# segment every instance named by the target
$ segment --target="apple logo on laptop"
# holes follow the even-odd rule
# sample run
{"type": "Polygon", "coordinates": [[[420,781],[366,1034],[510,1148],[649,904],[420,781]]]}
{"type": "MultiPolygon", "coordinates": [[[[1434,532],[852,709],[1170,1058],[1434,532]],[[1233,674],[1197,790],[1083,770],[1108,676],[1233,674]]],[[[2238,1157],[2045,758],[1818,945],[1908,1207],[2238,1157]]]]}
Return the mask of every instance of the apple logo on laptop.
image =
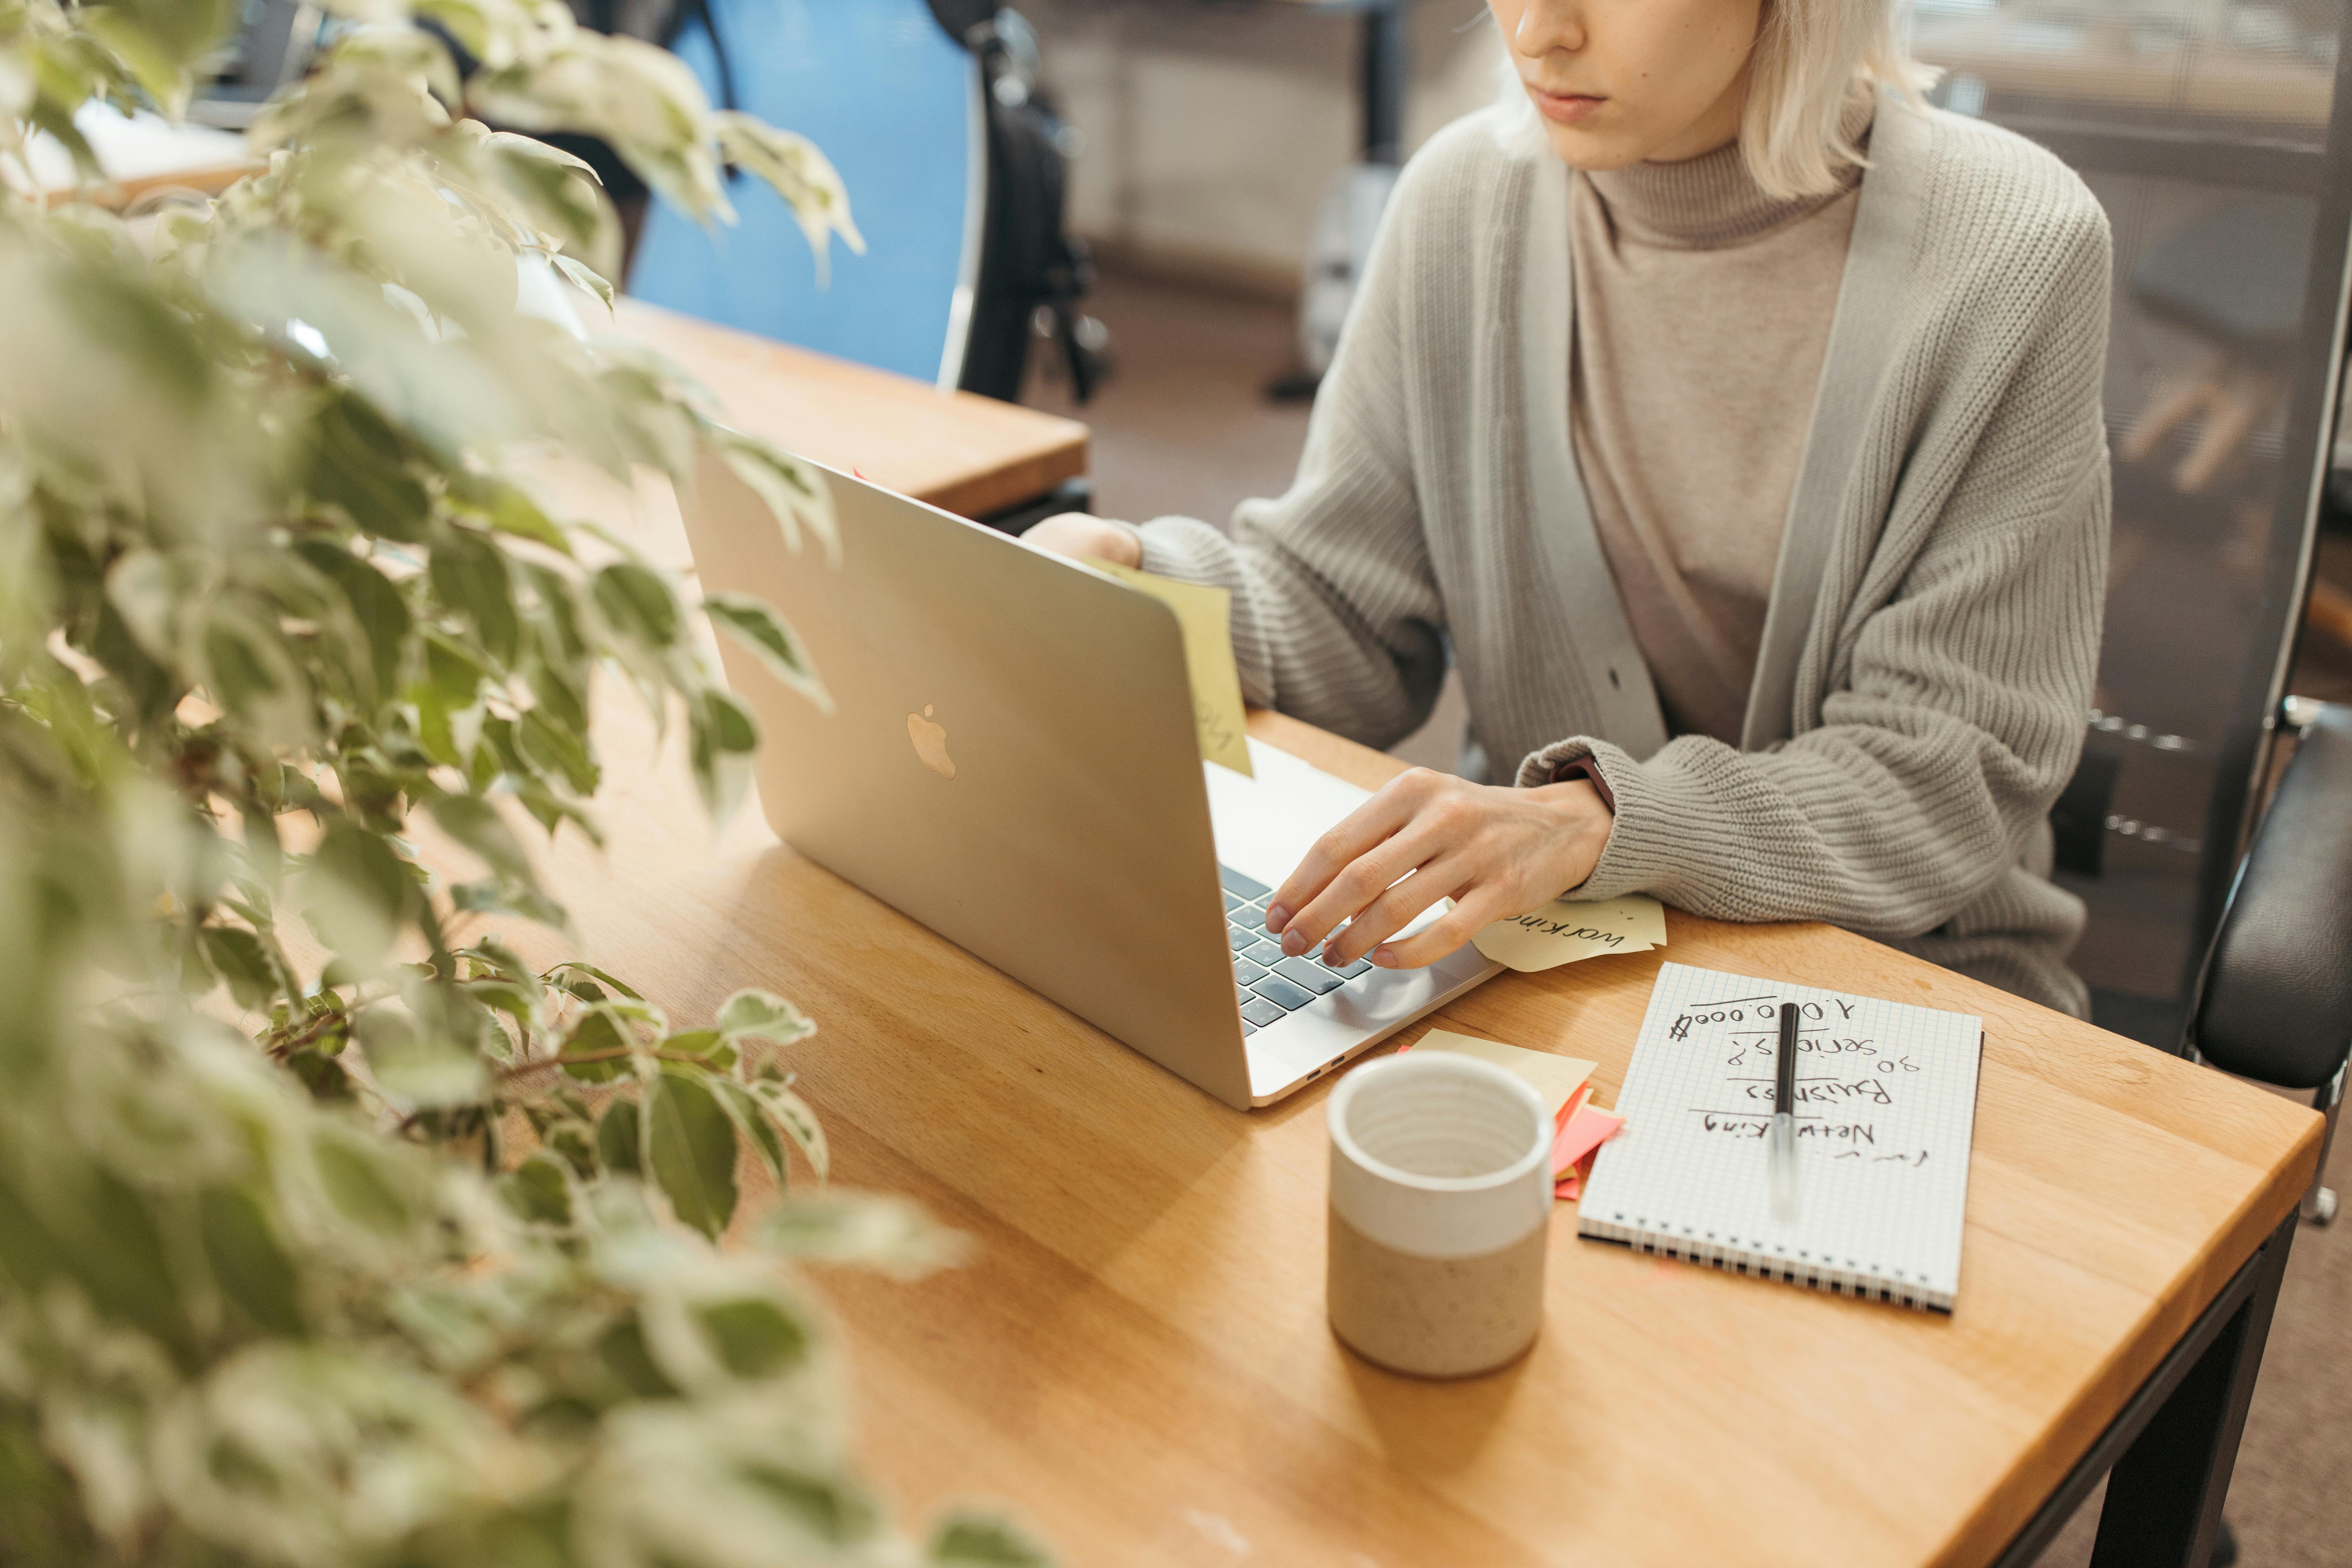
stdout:
{"type": "Polygon", "coordinates": [[[925,766],[948,780],[953,780],[957,767],[948,750],[945,726],[931,721],[935,706],[927,704],[920,714],[909,713],[907,720],[908,730],[915,752],[925,766]]]}

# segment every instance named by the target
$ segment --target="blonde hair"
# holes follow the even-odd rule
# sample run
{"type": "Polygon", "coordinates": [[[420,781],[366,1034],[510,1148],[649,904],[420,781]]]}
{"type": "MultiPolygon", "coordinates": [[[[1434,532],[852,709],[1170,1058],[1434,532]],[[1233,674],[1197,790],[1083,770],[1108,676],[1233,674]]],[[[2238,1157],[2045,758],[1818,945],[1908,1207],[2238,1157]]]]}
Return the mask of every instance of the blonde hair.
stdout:
{"type": "Polygon", "coordinates": [[[1739,139],[1744,161],[1756,183],[1769,195],[1784,199],[1834,191],[1845,168],[1868,163],[1846,126],[1848,110],[1883,86],[1916,103],[1935,73],[1912,60],[1899,37],[1890,0],[1766,0],[1748,69],[1748,84],[1739,139]]]}

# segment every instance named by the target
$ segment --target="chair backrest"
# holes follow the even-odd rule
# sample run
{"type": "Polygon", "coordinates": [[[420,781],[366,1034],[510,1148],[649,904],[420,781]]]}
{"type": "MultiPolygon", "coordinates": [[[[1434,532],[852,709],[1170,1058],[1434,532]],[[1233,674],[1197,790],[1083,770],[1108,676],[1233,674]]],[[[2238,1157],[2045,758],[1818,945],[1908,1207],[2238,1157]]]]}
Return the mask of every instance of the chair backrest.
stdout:
{"type": "Polygon", "coordinates": [[[2352,1042],[2352,706],[2328,705],[2309,723],[2268,807],[2215,942],[2196,1010],[2191,1041],[2205,1058],[2222,1068],[2287,1088],[2318,1089],[2336,1074],[2352,1042]]]}
{"type": "Polygon", "coordinates": [[[756,182],[738,177],[729,188],[741,221],[710,230],[662,204],[650,214],[627,283],[631,295],[730,326],[954,387],[960,378],[984,219],[987,163],[978,64],[922,0],[711,0],[691,10],[673,46],[713,98],[814,140],[841,172],[867,250],[856,256],[836,242],[822,275],[783,202],[756,182]]]}
{"type": "Polygon", "coordinates": [[[2059,879],[2087,900],[2091,920],[2074,963],[2092,986],[2099,1022],[2169,1048],[2180,1044],[2193,984],[2231,887],[2305,595],[2341,363],[2352,195],[2352,21],[2344,0],[2255,8],[2216,0],[1909,0],[1912,47],[1945,73],[1931,95],[1946,107],[2005,125],[2050,147],[2075,168],[2105,205],[2116,236],[2116,279],[2105,402],[2115,459],[2115,542],[2101,677],[2071,821],[2105,837],[2059,879]]]}

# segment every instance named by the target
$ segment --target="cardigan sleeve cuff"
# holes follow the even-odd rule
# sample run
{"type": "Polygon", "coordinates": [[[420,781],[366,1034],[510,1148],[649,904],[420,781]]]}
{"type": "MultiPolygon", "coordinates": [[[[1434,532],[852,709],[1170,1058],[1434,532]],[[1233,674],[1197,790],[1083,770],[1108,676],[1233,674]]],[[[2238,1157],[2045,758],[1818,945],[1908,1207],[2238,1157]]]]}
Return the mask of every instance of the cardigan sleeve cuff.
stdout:
{"type": "Polygon", "coordinates": [[[1675,867],[1689,854],[1690,834],[1675,832],[1674,823],[1688,815],[1705,816],[1697,802],[1685,801],[1676,776],[1646,767],[1617,746],[1591,737],[1571,737],[1530,753],[1521,763],[1516,782],[1519,788],[1533,787],[1581,776],[1591,778],[1613,814],[1610,837],[1588,880],[1563,896],[1574,900],[1599,900],[1637,892],[1658,893],[1670,882],[1675,867]]]}

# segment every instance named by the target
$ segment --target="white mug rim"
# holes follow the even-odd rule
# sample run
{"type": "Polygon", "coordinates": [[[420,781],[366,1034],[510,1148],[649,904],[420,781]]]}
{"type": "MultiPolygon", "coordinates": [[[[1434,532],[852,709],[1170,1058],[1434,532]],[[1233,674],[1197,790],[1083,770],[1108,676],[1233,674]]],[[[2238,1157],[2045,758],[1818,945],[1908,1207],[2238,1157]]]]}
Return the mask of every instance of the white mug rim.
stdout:
{"type": "Polygon", "coordinates": [[[1474,1193],[1507,1186],[1525,1180],[1538,1163],[1548,1159],[1555,1139],[1549,1135],[1544,1103],[1535,1090],[1517,1076],[1490,1062],[1454,1053],[1414,1054],[1408,1050],[1363,1065],[1341,1078],[1327,1107],[1327,1122],[1332,1142],[1352,1163],[1370,1174],[1408,1188],[1433,1193],[1474,1193]],[[1507,1167],[1484,1175],[1462,1177],[1428,1176],[1406,1171],[1370,1155],[1357,1142],[1346,1126],[1346,1111],[1366,1082],[1405,1075],[1444,1077],[1449,1074],[1484,1080],[1519,1100],[1530,1110],[1536,1131],[1532,1148],[1507,1167]]]}

